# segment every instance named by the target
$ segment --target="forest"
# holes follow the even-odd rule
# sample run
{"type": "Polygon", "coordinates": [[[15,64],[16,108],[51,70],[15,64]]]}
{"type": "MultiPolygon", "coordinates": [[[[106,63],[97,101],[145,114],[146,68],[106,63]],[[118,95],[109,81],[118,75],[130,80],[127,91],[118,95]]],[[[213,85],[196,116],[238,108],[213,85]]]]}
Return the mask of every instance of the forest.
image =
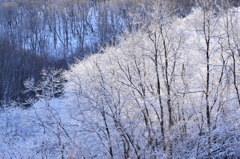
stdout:
{"type": "Polygon", "coordinates": [[[186,159],[235,159],[240,158],[240,10],[238,0],[98,0],[0,0],[0,159],[53,159],[57,158],[66,159],[186,159]]]}

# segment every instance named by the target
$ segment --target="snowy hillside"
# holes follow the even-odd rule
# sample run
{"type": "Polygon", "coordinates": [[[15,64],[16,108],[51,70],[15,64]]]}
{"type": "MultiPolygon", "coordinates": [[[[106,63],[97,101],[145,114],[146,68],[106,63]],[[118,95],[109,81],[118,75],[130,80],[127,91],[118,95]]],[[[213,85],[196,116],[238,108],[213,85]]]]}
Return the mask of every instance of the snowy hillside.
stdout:
{"type": "MultiPolygon", "coordinates": [[[[240,63],[240,16],[239,9],[217,12],[210,10],[205,11],[196,8],[186,18],[167,17],[156,10],[146,15],[149,21],[142,24],[142,29],[133,33],[126,33],[119,38],[120,43],[115,46],[110,46],[103,49],[98,53],[72,65],[70,70],[63,73],[66,80],[63,98],[54,98],[50,88],[30,109],[4,108],[0,114],[0,158],[114,158],[118,159],[125,158],[209,158],[240,158],[240,63]]],[[[54,87],[54,83],[49,88],[54,87]]]]}

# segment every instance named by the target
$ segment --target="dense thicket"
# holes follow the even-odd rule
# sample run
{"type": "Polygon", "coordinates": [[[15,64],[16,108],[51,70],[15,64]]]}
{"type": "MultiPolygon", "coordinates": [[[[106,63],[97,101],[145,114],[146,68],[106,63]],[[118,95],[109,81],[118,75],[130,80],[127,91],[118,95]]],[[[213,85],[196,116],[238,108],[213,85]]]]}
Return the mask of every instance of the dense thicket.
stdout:
{"type": "MultiPolygon", "coordinates": [[[[14,42],[11,42],[7,39],[0,38],[0,100],[3,100],[8,101],[12,99],[18,100],[20,97],[21,92],[24,88],[23,83],[26,80],[31,77],[36,79],[40,79],[40,73],[43,68],[49,64],[47,59],[42,57],[36,56],[33,52],[22,49],[19,49],[14,42]]],[[[28,97],[21,96],[21,98],[26,98],[28,97]]]]}
{"type": "Polygon", "coordinates": [[[13,100],[24,103],[28,98],[35,96],[35,93],[24,93],[24,83],[27,79],[31,78],[35,79],[36,83],[42,80],[41,73],[44,68],[50,68],[48,69],[56,68],[60,69],[61,68],[67,68],[67,64],[65,60],[57,60],[53,57],[43,56],[36,55],[33,51],[24,49],[18,47],[16,43],[4,38],[0,38],[0,101],[7,102],[7,103],[13,100]]]}

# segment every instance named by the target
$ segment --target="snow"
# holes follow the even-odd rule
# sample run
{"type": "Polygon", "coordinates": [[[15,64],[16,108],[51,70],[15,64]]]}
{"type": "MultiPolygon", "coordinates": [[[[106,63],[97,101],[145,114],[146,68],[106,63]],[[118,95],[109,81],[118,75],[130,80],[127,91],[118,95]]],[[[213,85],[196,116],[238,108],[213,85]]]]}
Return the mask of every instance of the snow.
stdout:
{"type": "MultiPolygon", "coordinates": [[[[161,99],[163,107],[163,117],[164,123],[165,141],[161,135],[161,130],[159,118],[161,110],[159,104],[156,87],[156,72],[154,60],[154,45],[148,33],[144,30],[125,35],[118,45],[106,47],[102,53],[96,54],[74,64],[69,71],[65,71],[63,75],[67,80],[64,90],[64,96],[56,98],[46,92],[31,108],[25,109],[4,107],[0,114],[0,158],[111,158],[111,154],[115,158],[124,158],[126,154],[131,158],[149,158],[153,157],[160,158],[169,158],[170,143],[172,143],[173,158],[207,158],[209,148],[208,139],[212,139],[210,150],[213,158],[222,158],[227,157],[238,158],[240,150],[240,111],[233,83],[232,74],[228,67],[231,67],[233,62],[230,57],[226,38],[225,15],[212,17],[210,50],[211,55],[210,64],[211,71],[209,100],[211,105],[211,119],[212,125],[210,132],[206,119],[206,103],[205,99],[206,79],[206,46],[203,32],[201,29],[203,22],[201,9],[194,9],[190,15],[183,19],[177,18],[163,26],[164,36],[162,36],[157,23],[149,27],[159,35],[158,48],[159,53],[157,66],[160,72],[161,94],[161,99]],[[168,95],[166,78],[171,82],[170,98],[174,124],[170,126],[169,122],[168,95]],[[227,61],[223,76],[223,81],[218,82],[222,71],[222,57],[227,61]],[[164,57],[164,49],[162,41],[165,36],[167,41],[168,57],[164,57]],[[166,144],[167,151],[162,150],[166,144]],[[223,45],[225,50],[220,50],[223,45]]],[[[238,35],[234,36],[235,30],[231,30],[233,38],[230,42],[233,46],[235,41],[239,40],[238,35]]],[[[238,30],[239,23],[234,29],[238,30]]],[[[29,87],[33,85],[28,83],[29,87]]]]}

